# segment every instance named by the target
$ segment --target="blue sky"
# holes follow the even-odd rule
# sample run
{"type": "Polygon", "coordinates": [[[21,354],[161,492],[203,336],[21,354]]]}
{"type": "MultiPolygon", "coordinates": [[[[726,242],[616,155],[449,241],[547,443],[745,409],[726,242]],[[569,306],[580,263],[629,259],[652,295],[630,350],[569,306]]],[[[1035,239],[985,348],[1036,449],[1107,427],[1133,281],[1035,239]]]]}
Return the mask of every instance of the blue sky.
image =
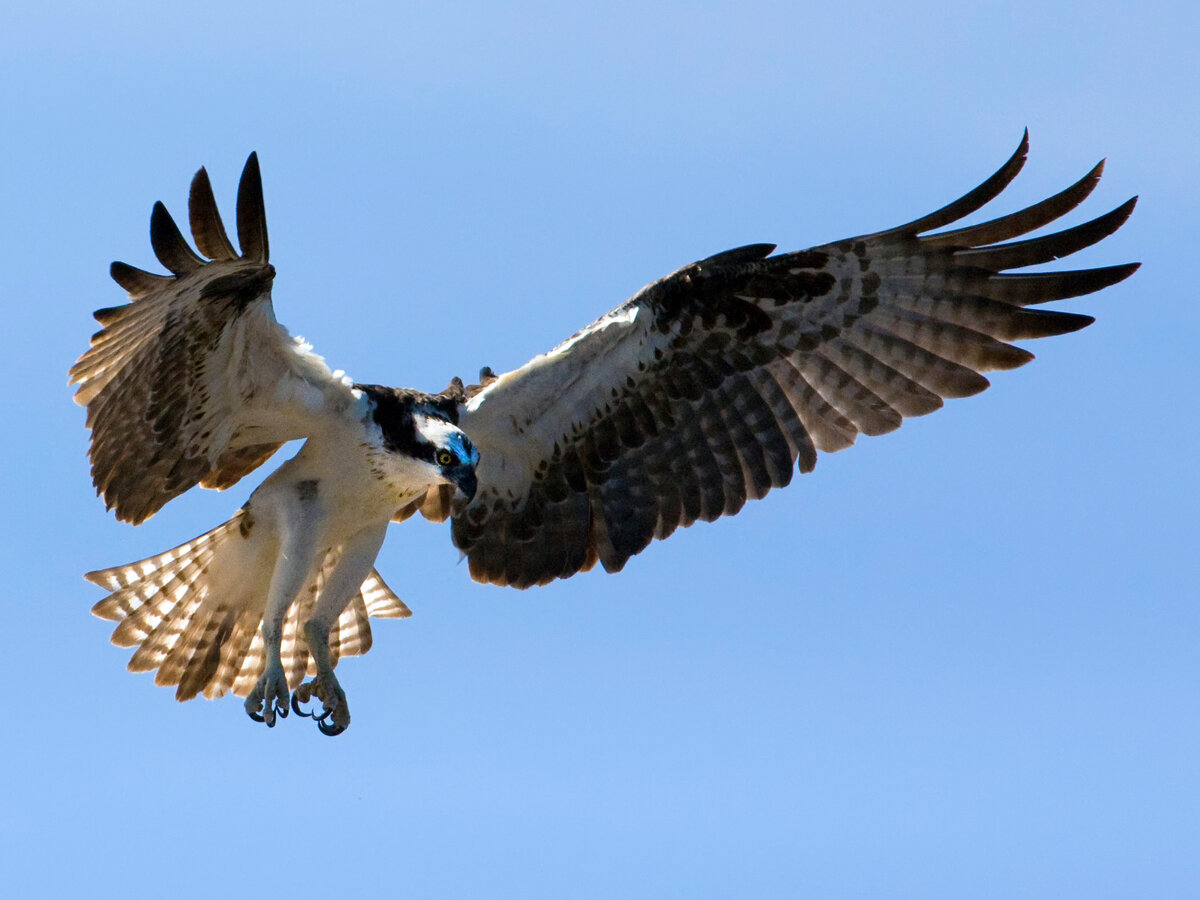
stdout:
{"type": "Polygon", "coordinates": [[[0,874],[16,896],[194,897],[341,887],[347,896],[474,897],[1193,897],[1200,886],[1200,635],[1194,346],[1200,318],[1193,280],[1200,78],[1192,44],[1200,19],[1192,3],[868,3],[458,4],[28,4],[0,15],[5,335],[2,454],[8,737],[3,743],[0,874]],[[1036,363],[995,377],[990,391],[837,455],[735,518],[677,533],[610,577],[597,572],[524,594],[472,584],[443,527],[416,521],[394,527],[377,565],[415,615],[376,626],[373,652],[338,668],[354,709],[354,727],[334,741],[292,718],[272,731],[251,725],[235,700],[178,704],[148,676],[128,674],[81,572],[158,553],[225,520],[257,482],[181,498],[139,529],[108,517],[89,485],[83,412],[71,403],[64,375],[94,328],[89,312],[122,300],[105,272],[111,259],[152,266],[146,223],[155,199],[182,214],[191,173],[206,164],[227,213],[248,151],[262,159],[279,318],[357,380],[441,389],[451,376],[516,367],[680,263],[756,240],[798,248],[906,222],[965,192],[1005,160],[1028,125],[1033,149],[1024,173],[991,213],[1017,208],[1066,186],[1107,155],[1107,176],[1073,224],[1142,195],[1126,229],[1075,259],[1080,265],[1143,261],[1134,279],[1066,306],[1098,317],[1086,332],[1034,344],[1036,363]]]}

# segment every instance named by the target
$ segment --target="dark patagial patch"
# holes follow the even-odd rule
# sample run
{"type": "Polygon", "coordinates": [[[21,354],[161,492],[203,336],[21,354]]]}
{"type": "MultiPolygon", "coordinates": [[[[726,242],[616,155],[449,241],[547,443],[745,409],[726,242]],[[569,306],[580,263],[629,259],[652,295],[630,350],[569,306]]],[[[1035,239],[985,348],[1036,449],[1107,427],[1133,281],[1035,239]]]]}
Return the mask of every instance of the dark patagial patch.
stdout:
{"type": "Polygon", "coordinates": [[[697,320],[706,330],[723,329],[733,332],[740,341],[748,341],[772,328],[772,319],[759,306],[764,302],[777,306],[825,295],[835,286],[835,278],[822,268],[829,262],[827,254],[820,251],[807,251],[765,258],[772,245],[754,245],[709,258],[682,269],[652,286],[647,299],[655,314],[655,327],[663,333],[676,329],[681,336],[688,334],[697,320]]]}
{"type": "Polygon", "coordinates": [[[318,497],[319,480],[313,479],[297,482],[296,487],[297,494],[301,502],[312,502],[318,497]]]}
{"type": "Polygon", "coordinates": [[[266,264],[242,269],[212,279],[202,288],[201,298],[206,301],[224,301],[228,307],[239,312],[268,290],[276,274],[274,266],[266,264]]]}

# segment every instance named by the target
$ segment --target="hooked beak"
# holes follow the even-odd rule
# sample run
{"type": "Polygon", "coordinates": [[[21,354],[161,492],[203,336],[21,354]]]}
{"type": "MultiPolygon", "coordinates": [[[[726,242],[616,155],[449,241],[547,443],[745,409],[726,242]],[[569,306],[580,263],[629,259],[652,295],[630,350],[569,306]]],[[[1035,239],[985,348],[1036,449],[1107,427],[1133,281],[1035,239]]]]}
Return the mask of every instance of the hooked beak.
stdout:
{"type": "Polygon", "coordinates": [[[460,508],[465,507],[475,496],[478,486],[476,474],[473,466],[462,466],[451,477],[459,495],[454,498],[454,505],[460,508]]]}

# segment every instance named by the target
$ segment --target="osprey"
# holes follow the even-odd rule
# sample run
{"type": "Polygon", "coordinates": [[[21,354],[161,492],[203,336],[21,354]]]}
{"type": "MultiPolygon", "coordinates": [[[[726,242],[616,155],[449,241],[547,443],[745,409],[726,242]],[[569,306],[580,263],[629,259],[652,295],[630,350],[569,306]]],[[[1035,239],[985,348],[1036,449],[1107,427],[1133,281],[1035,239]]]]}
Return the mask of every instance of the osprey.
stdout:
{"type": "Polygon", "coordinates": [[[526,588],[602,565],[609,572],[680,527],[730,514],[815,466],[818,453],[849,448],[859,434],[876,435],[989,386],[981,372],[1023,366],[1033,355],[1008,342],[1073,332],[1094,321],[1089,316],[1030,307],[1097,291],[1129,277],[1138,264],[1056,272],[1006,273],[1063,257],[1109,236],[1130,216],[1136,198],[1085,224],[1040,237],[1015,240],[1069,212],[1093,191],[1104,162],[1066,190],[1027,208],[972,226],[939,231],[994,199],[1018,173],[1028,152],[1027,133],[1010,159],[980,186],[934,213],[885,231],[775,256],[772,244],[752,244],[705,258],[656,281],[546,354],[502,376],[483,368],[478,385],[455,379],[440,394],[353,383],[276,322],[259,164],[252,153],[240,178],[236,222],[240,254],[226,235],[204,168],[193,178],[188,204],[194,251],[160,202],[151,212],[150,241],[167,277],[114,262],[110,271],[132,302],[94,313],[102,328],[69,374],[88,416],[93,483],[117,518],[137,525],[192,486],[227,489],[293,439],[305,440],[298,454],[273,472],[229,521],[171,551],[85,576],[110,592],[92,611],[117,623],[112,642],[135,649],[130,670],[157,670],[156,683],[175,686],[178,700],[236,693],[252,718],[271,727],[290,710],[314,717],[326,735],[343,732],[351,717],[334,669],[340,657],[366,653],[372,642],[369,618],[411,615],[372,567],[389,524],[419,513],[435,522],[451,518],[451,535],[477,581],[526,588]]]}

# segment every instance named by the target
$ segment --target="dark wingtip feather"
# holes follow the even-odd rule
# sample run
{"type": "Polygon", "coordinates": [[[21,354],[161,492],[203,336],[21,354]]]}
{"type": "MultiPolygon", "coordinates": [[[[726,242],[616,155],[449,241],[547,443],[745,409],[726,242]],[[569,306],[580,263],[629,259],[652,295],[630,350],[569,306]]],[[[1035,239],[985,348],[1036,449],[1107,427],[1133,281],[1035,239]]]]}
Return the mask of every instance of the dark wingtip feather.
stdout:
{"type": "Polygon", "coordinates": [[[1141,262],[1117,265],[1090,270],[1096,274],[1094,279],[1087,285],[1085,293],[1090,293],[1118,283],[1128,278],[1141,267],[1141,262]]]}
{"type": "Polygon", "coordinates": [[[189,194],[189,223],[197,248],[210,259],[219,260],[231,260],[238,257],[224,228],[215,199],[210,180],[205,168],[201,167],[193,178],[189,194]]]}
{"type": "Polygon", "coordinates": [[[1121,265],[1113,268],[1124,270],[1124,273],[1117,279],[1109,283],[1114,284],[1134,274],[1143,264],[1139,262],[1121,265]]]}
{"type": "Polygon", "coordinates": [[[1053,311],[1057,321],[1055,330],[1049,332],[1044,336],[1050,336],[1075,332],[1089,326],[1095,322],[1095,317],[1088,315],[1053,311]]]}
{"type": "Polygon", "coordinates": [[[188,245],[178,227],[164,205],[160,200],[154,204],[151,217],[150,230],[152,248],[156,256],[163,265],[176,275],[187,274],[203,265],[203,261],[188,245]]]}
{"type": "Polygon", "coordinates": [[[247,159],[239,185],[237,200],[237,222],[238,238],[244,258],[267,262],[269,258],[269,246],[260,169],[256,152],[252,152],[247,159]]]}
{"type": "Polygon", "coordinates": [[[992,275],[987,281],[987,292],[992,298],[1024,306],[1072,298],[1096,292],[1126,279],[1140,267],[1140,263],[1134,263],[1088,269],[1058,272],[992,275]]]}
{"type": "Polygon", "coordinates": [[[988,203],[1006,188],[1021,170],[1026,160],[1029,148],[1028,131],[1026,127],[1018,147],[1010,157],[996,172],[977,187],[958,199],[927,215],[899,227],[891,229],[881,234],[903,234],[914,235],[945,226],[974,212],[988,203]]]}
{"type": "Polygon", "coordinates": [[[95,310],[92,314],[96,321],[103,326],[107,326],[121,317],[128,308],[128,305],[103,308],[95,310]]]}
{"type": "Polygon", "coordinates": [[[1033,339],[1056,336],[1078,331],[1093,324],[1095,320],[1091,315],[1060,311],[1023,309],[1011,321],[1004,335],[1006,340],[1018,340],[1033,339]]]}
{"type": "Polygon", "coordinates": [[[968,248],[1001,242],[1033,231],[1059,218],[1076,207],[1091,194],[1099,181],[1104,167],[1102,160],[1074,184],[1054,195],[1019,211],[980,224],[924,236],[920,239],[924,247],[932,248],[947,247],[968,248]]]}
{"type": "Polygon", "coordinates": [[[1091,170],[1087,173],[1074,185],[1067,189],[1062,193],[1067,193],[1077,191],[1081,191],[1080,201],[1088,197],[1098,184],[1103,175],[1107,160],[1103,158],[1095,164],[1091,170]]]}
{"type": "Polygon", "coordinates": [[[171,283],[172,279],[168,277],[154,274],[119,261],[115,261],[110,266],[110,276],[134,298],[139,298],[147,295],[171,283]]]}
{"type": "Polygon", "coordinates": [[[1081,229],[1092,227],[1098,230],[1104,229],[1104,233],[1098,237],[1097,241],[1113,233],[1127,221],[1136,207],[1138,197],[1134,196],[1108,213],[1076,228],[1081,229]]]}
{"type": "Polygon", "coordinates": [[[991,270],[995,272],[1044,263],[1063,258],[1094,244],[1115,232],[1128,220],[1137,202],[1135,197],[1110,212],[1080,225],[1052,234],[1013,243],[987,246],[955,252],[956,261],[991,270]]]}

